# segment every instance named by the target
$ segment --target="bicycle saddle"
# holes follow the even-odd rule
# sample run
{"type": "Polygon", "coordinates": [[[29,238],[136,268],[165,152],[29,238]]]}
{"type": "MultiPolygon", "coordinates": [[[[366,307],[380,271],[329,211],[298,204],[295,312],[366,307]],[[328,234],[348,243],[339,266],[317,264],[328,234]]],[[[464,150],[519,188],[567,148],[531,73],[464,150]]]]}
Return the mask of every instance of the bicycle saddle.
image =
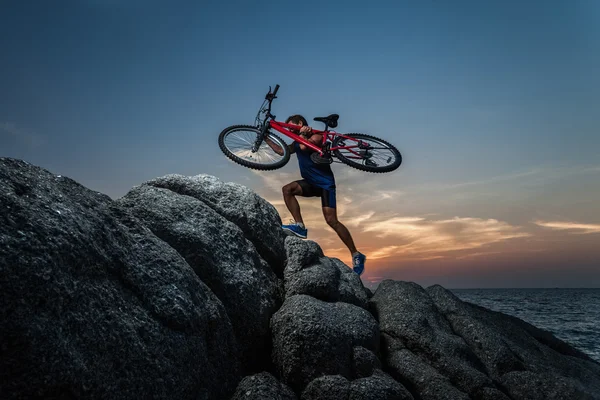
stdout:
{"type": "Polygon", "coordinates": [[[327,127],[333,128],[337,127],[339,115],[337,114],[332,114],[326,117],[315,117],[314,120],[317,121],[325,123],[327,127]]]}

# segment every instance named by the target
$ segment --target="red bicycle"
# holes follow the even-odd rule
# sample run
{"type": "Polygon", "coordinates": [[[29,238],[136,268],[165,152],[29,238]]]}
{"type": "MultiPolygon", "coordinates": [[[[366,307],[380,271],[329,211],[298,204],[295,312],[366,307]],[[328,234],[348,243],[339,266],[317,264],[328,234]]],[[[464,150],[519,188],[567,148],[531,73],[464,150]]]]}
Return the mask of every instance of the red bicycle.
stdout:
{"type": "Polygon", "coordinates": [[[345,164],[363,171],[379,173],[395,171],[400,165],[402,161],[401,153],[392,145],[384,140],[363,133],[353,133],[341,134],[329,129],[337,127],[339,115],[333,114],[326,117],[318,117],[313,120],[325,123],[325,130],[319,130],[313,129],[313,133],[323,135],[321,148],[298,134],[298,126],[291,124],[287,124],[276,120],[276,116],[271,114],[271,106],[280,86],[276,85],[273,93],[270,88],[256,117],[255,126],[247,125],[236,125],[228,127],[221,132],[218,140],[220,148],[226,156],[235,162],[243,166],[260,170],[274,170],[285,166],[290,158],[290,152],[287,144],[278,136],[271,131],[275,130],[312,149],[311,159],[315,162],[321,164],[331,164],[334,156],[345,164]],[[265,142],[265,137],[282,149],[277,152],[265,142]]]}

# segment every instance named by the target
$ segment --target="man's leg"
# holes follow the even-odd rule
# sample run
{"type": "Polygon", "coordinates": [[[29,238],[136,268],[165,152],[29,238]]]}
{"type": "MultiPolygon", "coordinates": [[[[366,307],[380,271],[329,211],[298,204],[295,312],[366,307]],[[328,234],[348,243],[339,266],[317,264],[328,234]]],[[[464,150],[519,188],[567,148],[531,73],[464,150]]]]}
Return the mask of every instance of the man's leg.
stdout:
{"type": "Polygon", "coordinates": [[[338,235],[343,242],[348,248],[353,256],[357,251],[351,235],[347,228],[337,219],[337,215],[336,208],[328,207],[323,207],[323,212],[325,219],[327,223],[338,235]]]}
{"type": "Polygon", "coordinates": [[[283,195],[286,206],[292,215],[296,223],[303,223],[303,222],[300,210],[300,206],[295,196],[302,196],[302,189],[298,182],[292,182],[282,187],[282,191],[283,195]]]}

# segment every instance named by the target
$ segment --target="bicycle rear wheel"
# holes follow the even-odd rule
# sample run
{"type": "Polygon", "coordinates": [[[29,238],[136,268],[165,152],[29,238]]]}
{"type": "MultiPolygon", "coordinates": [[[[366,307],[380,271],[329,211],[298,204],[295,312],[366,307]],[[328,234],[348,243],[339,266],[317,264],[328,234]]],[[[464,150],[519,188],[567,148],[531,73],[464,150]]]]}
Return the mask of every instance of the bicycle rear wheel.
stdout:
{"type": "Polygon", "coordinates": [[[290,160],[290,153],[287,144],[279,137],[271,133],[267,133],[267,137],[282,150],[282,154],[277,153],[263,140],[256,152],[252,150],[261,132],[257,127],[246,125],[235,125],[224,129],[219,136],[218,142],[221,149],[226,156],[235,162],[246,167],[259,170],[274,170],[283,167],[290,160]]]}
{"type": "Polygon", "coordinates": [[[342,136],[337,136],[333,142],[333,147],[344,146],[349,146],[349,149],[339,149],[333,150],[333,154],[342,162],[357,169],[369,172],[380,173],[395,171],[402,164],[402,157],[399,151],[393,145],[386,141],[367,134],[355,133],[344,134],[343,135],[356,140],[347,139],[342,136]]]}

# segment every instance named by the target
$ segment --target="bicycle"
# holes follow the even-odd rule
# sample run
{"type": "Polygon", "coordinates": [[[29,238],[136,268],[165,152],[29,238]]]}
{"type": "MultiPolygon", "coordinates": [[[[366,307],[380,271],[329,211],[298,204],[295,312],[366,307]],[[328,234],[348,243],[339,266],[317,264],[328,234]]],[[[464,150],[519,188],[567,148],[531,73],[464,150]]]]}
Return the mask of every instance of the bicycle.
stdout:
{"type": "Polygon", "coordinates": [[[313,129],[313,134],[323,134],[321,147],[310,142],[298,134],[298,127],[293,124],[288,124],[276,120],[276,116],[270,113],[272,104],[280,87],[277,83],[272,93],[271,86],[255,119],[255,126],[249,125],[234,125],[226,128],[220,133],[218,141],[220,148],[227,157],[239,164],[246,167],[261,170],[275,170],[286,165],[290,158],[290,152],[287,144],[278,136],[274,134],[273,129],[315,151],[310,155],[313,162],[320,164],[331,164],[334,156],[343,163],[350,166],[363,171],[378,173],[390,172],[395,170],[401,165],[402,157],[399,151],[391,144],[386,141],[370,135],[359,133],[352,133],[342,134],[329,129],[337,127],[339,115],[334,113],[326,117],[317,117],[313,120],[326,124],[324,130],[313,129]],[[266,142],[265,137],[280,147],[281,152],[277,152],[266,142]]]}

